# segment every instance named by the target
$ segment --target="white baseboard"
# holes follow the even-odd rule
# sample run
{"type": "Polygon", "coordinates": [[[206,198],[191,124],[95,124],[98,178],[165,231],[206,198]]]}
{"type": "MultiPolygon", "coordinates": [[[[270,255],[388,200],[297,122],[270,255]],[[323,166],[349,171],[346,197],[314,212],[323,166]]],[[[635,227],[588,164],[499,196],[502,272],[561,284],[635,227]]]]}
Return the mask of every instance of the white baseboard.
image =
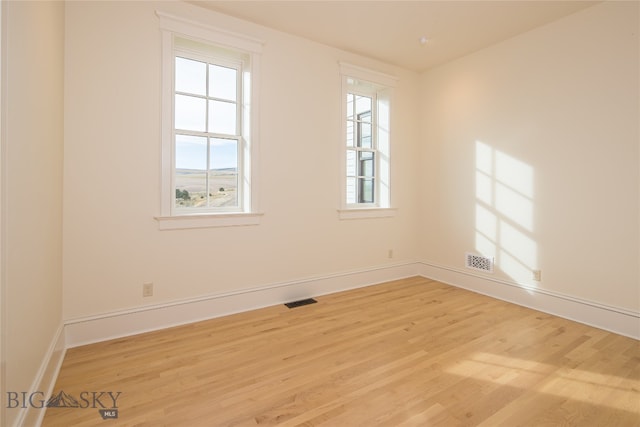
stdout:
{"type": "Polygon", "coordinates": [[[516,283],[488,277],[458,269],[441,266],[426,262],[419,262],[417,267],[418,275],[495,298],[582,323],[632,338],[640,340],[640,313],[625,309],[601,304],[550,291],[528,287],[516,283]]]}
{"type": "MultiPolygon", "coordinates": [[[[58,375],[64,359],[66,348],[64,329],[64,325],[60,324],[38,371],[30,390],[42,392],[45,400],[49,398],[53,392],[58,375]]],[[[45,414],[46,408],[36,408],[26,405],[26,407],[20,409],[20,412],[15,422],[14,426],[40,426],[45,414]]]]}
{"type": "Polygon", "coordinates": [[[417,275],[416,262],[406,262],[401,264],[388,265],[287,282],[271,284],[264,286],[227,293],[210,295],[184,300],[107,313],[99,315],[65,321],[66,344],[69,348],[195,322],[311,297],[333,293],[417,275]]]}
{"type": "Polygon", "coordinates": [[[388,265],[268,285],[231,292],[112,312],[93,316],[68,320],[65,324],[66,346],[69,348],[200,321],[316,296],[328,294],[418,275],[479,293],[630,337],[640,340],[640,313],[596,303],[557,293],[533,288],[464,271],[425,262],[406,262],[401,264],[388,265]]]}

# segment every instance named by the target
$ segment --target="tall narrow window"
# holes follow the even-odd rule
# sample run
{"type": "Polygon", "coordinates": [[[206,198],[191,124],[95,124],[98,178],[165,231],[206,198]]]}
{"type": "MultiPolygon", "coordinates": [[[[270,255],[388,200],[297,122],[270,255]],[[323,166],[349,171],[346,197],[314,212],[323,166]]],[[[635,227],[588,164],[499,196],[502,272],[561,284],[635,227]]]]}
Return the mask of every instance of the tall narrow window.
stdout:
{"type": "Polygon", "coordinates": [[[347,204],[375,204],[377,200],[375,192],[376,184],[376,164],[378,159],[376,138],[372,130],[376,125],[374,120],[376,116],[373,110],[376,103],[375,94],[364,95],[348,91],[347,96],[346,118],[347,140],[346,190],[347,204]]]}
{"type": "Polygon", "coordinates": [[[174,205],[177,212],[202,211],[234,211],[240,209],[242,188],[239,184],[239,178],[242,174],[243,139],[240,131],[242,122],[241,105],[242,89],[240,84],[242,68],[241,63],[215,61],[215,59],[202,60],[185,52],[178,52],[175,58],[175,87],[174,110],[175,160],[174,171],[175,198],[174,205]]]}
{"type": "Polygon", "coordinates": [[[259,58],[263,43],[259,40],[166,14],[158,11],[162,33],[162,71],[163,93],[162,116],[162,180],[161,215],[156,217],[161,229],[168,229],[257,224],[260,214],[257,209],[258,122],[257,118],[259,58]]]}
{"type": "Polygon", "coordinates": [[[341,218],[355,218],[367,211],[364,216],[390,216],[391,198],[390,173],[391,167],[390,158],[390,104],[392,88],[395,83],[395,78],[384,74],[341,63],[341,70],[343,77],[343,132],[344,173],[342,181],[343,190],[342,197],[341,218]]]}

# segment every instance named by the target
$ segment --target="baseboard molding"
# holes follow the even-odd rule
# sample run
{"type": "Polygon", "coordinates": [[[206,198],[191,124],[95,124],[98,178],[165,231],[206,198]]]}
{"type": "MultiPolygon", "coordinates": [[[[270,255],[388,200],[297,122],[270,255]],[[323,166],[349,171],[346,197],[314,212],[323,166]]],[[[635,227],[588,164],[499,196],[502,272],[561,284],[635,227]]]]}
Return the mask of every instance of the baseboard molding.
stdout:
{"type": "Polygon", "coordinates": [[[529,287],[516,283],[484,276],[465,271],[420,261],[417,265],[418,275],[495,298],[582,323],[625,336],[640,340],[640,313],[621,308],[609,306],[554,292],[529,287]]]}
{"type": "MultiPolygon", "coordinates": [[[[66,350],[66,346],[64,330],[64,325],[60,324],[38,371],[31,387],[29,391],[38,391],[43,393],[46,399],[53,394],[55,385],[64,357],[66,350]]],[[[26,407],[20,408],[20,412],[15,422],[14,426],[40,426],[45,414],[46,408],[35,408],[28,405],[26,407]]]]}
{"type": "Polygon", "coordinates": [[[74,347],[205,320],[306,298],[328,294],[418,275],[516,304],[572,320],[632,338],[640,339],[640,313],[634,312],[548,291],[531,288],[518,284],[426,262],[408,262],[401,263],[265,285],[258,287],[236,291],[111,312],[83,318],[72,319],[65,322],[65,338],[66,348],[74,347]]]}
{"type": "Polygon", "coordinates": [[[65,322],[66,346],[70,348],[93,343],[181,325],[298,300],[362,287],[417,275],[416,262],[407,262],[333,274],[329,275],[271,284],[259,287],[232,292],[210,295],[184,300],[101,314],[94,316],[69,320],[65,322]]]}

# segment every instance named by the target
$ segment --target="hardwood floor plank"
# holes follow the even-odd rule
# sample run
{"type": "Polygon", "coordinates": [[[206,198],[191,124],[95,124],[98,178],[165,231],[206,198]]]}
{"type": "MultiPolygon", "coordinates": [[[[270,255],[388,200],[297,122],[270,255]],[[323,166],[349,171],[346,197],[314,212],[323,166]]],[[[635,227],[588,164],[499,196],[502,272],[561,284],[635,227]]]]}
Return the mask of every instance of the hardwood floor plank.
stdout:
{"type": "Polygon", "coordinates": [[[67,350],[55,389],[77,398],[87,391],[119,391],[117,419],[103,420],[96,408],[48,408],[42,426],[287,426],[536,426],[540,425],[611,426],[640,426],[640,345],[638,341],[436,282],[416,277],[315,298],[319,303],[291,309],[278,306],[67,350]]]}

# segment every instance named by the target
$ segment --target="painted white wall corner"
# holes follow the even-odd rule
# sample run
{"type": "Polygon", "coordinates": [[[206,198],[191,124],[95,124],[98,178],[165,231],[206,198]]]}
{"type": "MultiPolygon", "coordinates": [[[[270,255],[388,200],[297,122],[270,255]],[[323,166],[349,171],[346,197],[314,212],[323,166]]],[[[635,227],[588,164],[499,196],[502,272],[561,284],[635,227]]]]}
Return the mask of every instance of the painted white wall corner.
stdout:
{"type": "Polygon", "coordinates": [[[422,276],[461,288],[526,307],[622,335],[640,340],[640,313],[621,308],[608,306],[598,303],[540,289],[530,288],[516,283],[477,274],[467,271],[438,265],[423,261],[417,266],[418,274],[422,276]]]}
{"type": "Polygon", "coordinates": [[[64,325],[60,324],[39,369],[32,386],[29,390],[33,393],[38,393],[34,398],[35,405],[27,404],[20,408],[14,426],[40,426],[45,415],[47,401],[54,391],[55,384],[66,353],[66,345],[64,329],[64,325]],[[40,408],[35,406],[40,406],[41,400],[43,407],[40,408]]]}

